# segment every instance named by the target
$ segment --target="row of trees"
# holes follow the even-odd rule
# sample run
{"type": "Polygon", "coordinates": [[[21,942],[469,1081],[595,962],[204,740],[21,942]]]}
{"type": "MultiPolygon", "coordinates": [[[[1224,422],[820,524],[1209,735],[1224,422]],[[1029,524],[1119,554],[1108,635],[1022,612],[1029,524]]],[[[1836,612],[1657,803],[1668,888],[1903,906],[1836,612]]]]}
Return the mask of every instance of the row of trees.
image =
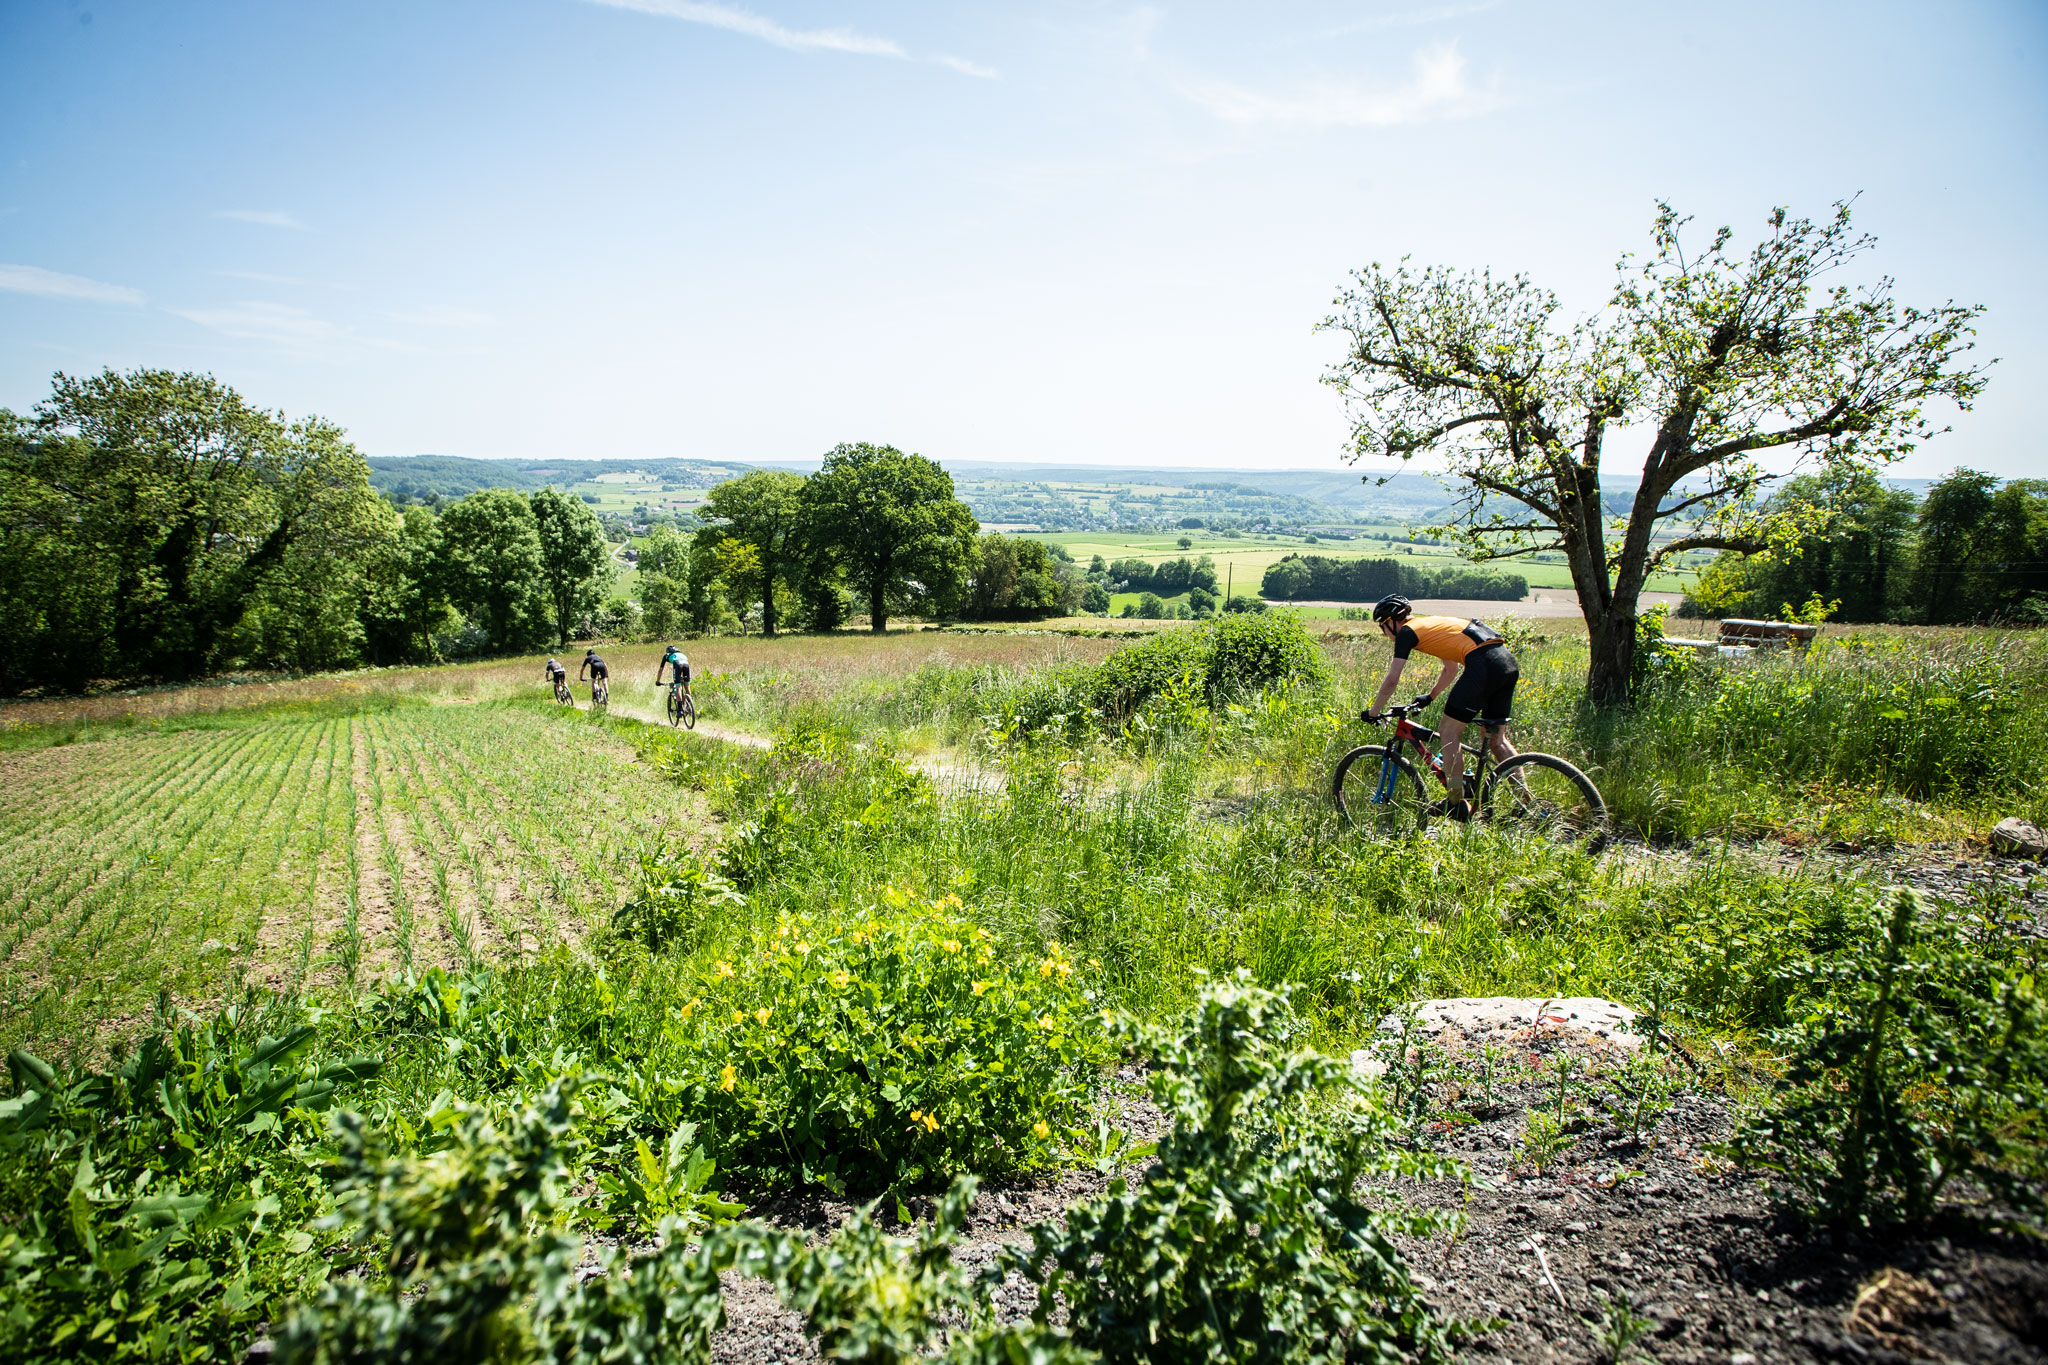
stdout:
{"type": "MultiPolygon", "coordinates": [[[[93,680],[184,680],[238,666],[301,672],[563,646],[571,637],[631,628],[634,606],[612,598],[613,564],[599,520],[582,501],[555,490],[485,489],[437,506],[395,507],[371,486],[367,464],[334,424],[261,410],[209,376],[140,370],[54,378],[51,395],[26,419],[0,409],[0,692],[77,688],[93,680]]],[[[1092,589],[1064,553],[1037,542],[984,534],[937,463],[884,446],[841,445],[813,477],[759,470],[715,487],[694,536],[660,529],[640,556],[645,627],[660,634],[738,628],[757,606],[761,630],[773,635],[791,615],[804,628],[832,629],[863,609],[877,632],[902,612],[1011,620],[1075,612],[1092,589]]]]}
{"type": "Polygon", "coordinates": [[[1041,542],[980,532],[972,512],[956,497],[952,478],[934,460],[860,442],[834,448],[816,475],[757,470],[713,487],[697,515],[704,525],[692,535],[657,527],[639,551],[643,621],[654,635],[713,630],[758,612],[761,632],[773,636],[792,619],[803,629],[833,629],[863,610],[873,631],[882,632],[893,615],[931,615],[977,619],[1034,619],[1075,612],[1087,589],[1073,563],[1041,542]]]}
{"type": "Polygon", "coordinates": [[[599,603],[610,561],[595,518],[581,502],[548,488],[527,496],[506,489],[480,491],[436,513],[422,506],[399,512],[370,487],[367,465],[337,427],[316,417],[296,422],[257,407],[209,376],[140,370],[79,378],[60,374],[31,419],[0,411],[0,691],[76,687],[93,679],[184,680],[232,666],[306,671],[428,658],[467,629],[482,648],[511,649],[562,641],[599,603]]]}
{"type": "Polygon", "coordinates": [[[1818,478],[1795,479],[1777,497],[1786,509],[1821,509],[1818,528],[1770,556],[1724,553],[1704,574],[1680,611],[1691,616],[1767,615],[1819,598],[1844,622],[2048,623],[2048,480],[2016,480],[2004,483],[1981,471],[1959,469],[1930,488],[1924,499],[1861,471],[1831,483],[1818,478]]]}
{"type": "Polygon", "coordinates": [[[1323,556],[1291,554],[1266,569],[1260,592],[1267,599],[1371,602],[1396,592],[1412,597],[1479,599],[1493,601],[1520,601],[1528,591],[1524,575],[1459,565],[1428,567],[1390,558],[1337,559],[1323,556]]]}
{"type": "Polygon", "coordinates": [[[1173,597],[1197,589],[1213,595],[1217,591],[1218,579],[1213,557],[1205,554],[1194,560],[1185,556],[1156,563],[1136,558],[1117,559],[1098,569],[1091,567],[1091,575],[1104,582],[1112,591],[1123,592],[1155,593],[1163,597],[1173,597]]]}

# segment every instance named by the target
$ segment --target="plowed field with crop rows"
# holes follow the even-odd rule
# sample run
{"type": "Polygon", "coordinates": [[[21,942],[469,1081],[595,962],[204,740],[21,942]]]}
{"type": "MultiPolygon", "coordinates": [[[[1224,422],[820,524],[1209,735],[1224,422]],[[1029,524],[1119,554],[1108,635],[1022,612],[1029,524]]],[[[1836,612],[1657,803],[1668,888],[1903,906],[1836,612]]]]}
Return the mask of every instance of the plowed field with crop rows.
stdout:
{"type": "Polygon", "coordinates": [[[0,756],[0,1034],[10,1041],[97,1037],[149,1010],[162,989],[186,1005],[218,999],[250,983],[296,988],[312,982],[346,988],[426,965],[475,966],[578,937],[616,906],[638,849],[685,818],[678,790],[635,771],[631,752],[573,720],[509,706],[419,704],[347,715],[275,713],[219,720],[194,728],[0,756]]]}

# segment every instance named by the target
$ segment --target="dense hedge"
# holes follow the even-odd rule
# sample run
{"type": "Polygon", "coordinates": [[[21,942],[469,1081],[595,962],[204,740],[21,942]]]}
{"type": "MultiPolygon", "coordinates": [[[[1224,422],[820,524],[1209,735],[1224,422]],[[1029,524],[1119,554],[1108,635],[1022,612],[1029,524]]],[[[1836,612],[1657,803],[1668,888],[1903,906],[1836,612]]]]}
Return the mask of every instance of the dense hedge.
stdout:
{"type": "Polygon", "coordinates": [[[1522,575],[1464,566],[1428,567],[1389,558],[1340,560],[1316,555],[1290,555],[1266,569],[1261,589],[1264,598],[1280,600],[1325,600],[1369,602],[1395,592],[1414,597],[1520,601],[1527,593],[1527,580],[1522,575]]]}

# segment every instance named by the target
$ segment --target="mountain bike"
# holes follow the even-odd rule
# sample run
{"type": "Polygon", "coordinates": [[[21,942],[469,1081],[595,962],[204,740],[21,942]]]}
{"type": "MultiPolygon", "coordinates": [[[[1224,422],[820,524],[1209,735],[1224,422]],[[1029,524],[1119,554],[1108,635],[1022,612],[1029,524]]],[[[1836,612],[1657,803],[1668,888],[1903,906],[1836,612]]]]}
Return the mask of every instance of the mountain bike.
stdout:
{"type": "MultiPolygon", "coordinates": [[[[1526,751],[1494,764],[1489,746],[1462,745],[1468,757],[1465,788],[1471,797],[1472,820],[1489,825],[1524,830],[1598,853],[1612,833],[1607,808],[1594,783],[1576,765],[1553,755],[1526,751]]],[[[1413,719],[1429,703],[1426,695],[1405,706],[1391,707],[1380,723],[1392,722],[1394,734],[1386,745],[1362,745],[1343,755],[1336,768],[1331,791],[1337,807],[1350,823],[1383,834],[1398,834],[1412,826],[1419,833],[1427,830],[1431,811],[1420,769],[1425,768],[1446,788],[1441,756],[1433,750],[1438,734],[1413,719]],[[1413,761],[1405,751],[1411,747],[1417,756],[1413,761]]]]}
{"type": "Polygon", "coordinates": [[[596,678],[591,681],[591,694],[593,710],[601,710],[606,708],[608,704],[608,679],[602,678],[596,678]]]}
{"type": "Polygon", "coordinates": [[[666,710],[671,726],[680,723],[686,728],[693,729],[698,718],[692,694],[683,688],[679,680],[672,680],[668,686],[666,710]]]}
{"type": "Polygon", "coordinates": [[[558,675],[555,679],[553,684],[554,696],[558,703],[564,705],[573,705],[573,695],[567,684],[565,675],[558,675]]]}

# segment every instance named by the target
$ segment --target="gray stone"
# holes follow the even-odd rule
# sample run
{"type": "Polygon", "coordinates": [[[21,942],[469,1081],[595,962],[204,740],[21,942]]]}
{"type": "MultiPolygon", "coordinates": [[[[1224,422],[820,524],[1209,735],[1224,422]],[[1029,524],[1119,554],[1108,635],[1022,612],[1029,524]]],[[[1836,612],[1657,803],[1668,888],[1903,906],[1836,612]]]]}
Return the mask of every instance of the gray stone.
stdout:
{"type": "Polygon", "coordinates": [[[1990,845],[1994,852],[2007,856],[2041,859],[2048,856],[2048,835],[2031,822],[2017,817],[2011,817],[1999,822],[1990,833],[1990,845]]]}

